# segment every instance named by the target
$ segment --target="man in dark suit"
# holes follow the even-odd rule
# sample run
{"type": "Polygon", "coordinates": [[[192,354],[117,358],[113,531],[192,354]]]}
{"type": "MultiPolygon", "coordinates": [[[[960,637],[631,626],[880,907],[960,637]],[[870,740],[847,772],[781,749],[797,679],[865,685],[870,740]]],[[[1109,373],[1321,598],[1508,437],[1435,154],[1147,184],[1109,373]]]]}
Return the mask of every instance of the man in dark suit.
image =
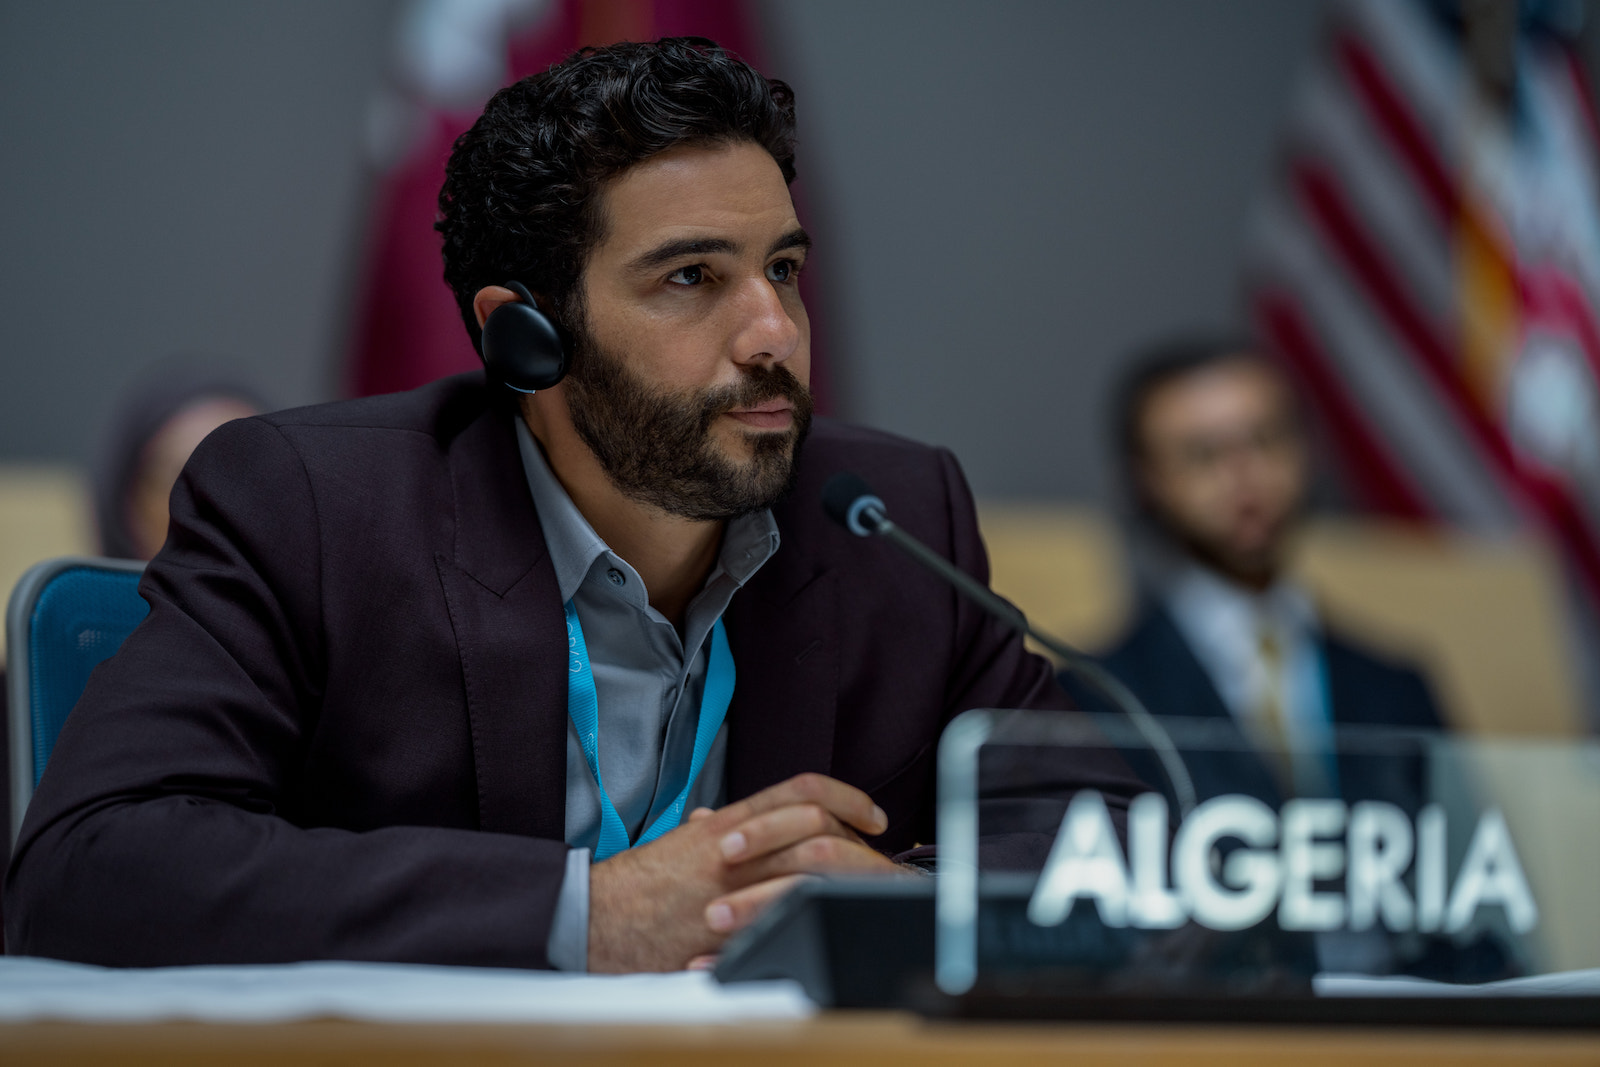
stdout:
{"type": "Polygon", "coordinates": [[[1413,759],[1407,772],[1394,759],[1330,755],[1334,729],[1374,725],[1436,730],[1442,725],[1428,686],[1417,671],[1331,630],[1306,592],[1283,573],[1308,486],[1308,453],[1292,392],[1279,370],[1242,341],[1203,339],[1166,344],[1147,354],[1126,379],[1116,404],[1118,446],[1128,494],[1152,542],[1136,618],[1103,661],[1159,716],[1212,720],[1237,737],[1238,753],[1191,754],[1189,760],[1199,796],[1244,792],[1275,803],[1288,794],[1385,798],[1415,809],[1420,802],[1413,759]],[[1280,754],[1285,744],[1300,749],[1294,758],[1280,754]]]}
{"type": "MultiPolygon", "coordinates": [[[[1102,660],[1157,717],[1200,720],[1207,741],[1186,746],[1183,731],[1175,736],[1200,800],[1231,793],[1253,796],[1274,807],[1295,796],[1386,801],[1414,814],[1427,802],[1426,743],[1404,736],[1362,740],[1347,731],[1336,751],[1335,733],[1350,728],[1381,726],[1433,732],[1442,724],[1428,685],[1417,671],[1331,630],[1308,593],[1283,573],[1309,484],[1308,452],[1292,390],[1278,368],[1238,339],[1197,339],[1166,344],[1146,354],[1125,380],[1114,411],[1125,486],[1148,542],[1139,607],[1129,630],[1102,660]]],[[[1397,969],[1439,977],[1498,977],[1502,958],[1492,948],[1463,952],[1447,944],[1371,931],[1317,934],[1315,964],[1322,970],[1381,973],[1397,969]]],[[[1278,948],[1288,959],[1312,949],[1290,939],[1278,948]]],[[[1154,768],[1133,754],[1132,766],[1149,775],[1154,768]]]]}
{"type": "MultiPolygon", "coordinates": [[[[809,243],[787,192],[793,173],[793,96],[706,41],[676,40],[588,51],[499,93],[454,150],[440,202],[446,273],[476,345],[491,317],[533,302],[554,321],[572,362],[565,379],[531,393],[512,391],[504,372],[442,380],[414,392],[241,420],[221,428],[195,453],[173,494],[170,537],[141,584],[151,615],[94,677],[63,731],[27,817],[5,891],[12,950],[121,965],[342,958],[607,970],[670,969],[710,952],[802,874],[905,871],[891,857],[933,840],[935,740],[949,718],[972,706],[1064,707],[1050,670],[1006,630],[892,553],[827,524],[816,501],[825,479],[848,467],[878,485],[902,524],[982,580],[987,570],[968,489],[949,453],[810,417],[808,324],[796,285],[809,243]]],[[[1137,788],[1119,764],[1082,759],[1067,777],[1122,802],[1137,788]]],[[[1049,835],[1011,834],[1004,845],[1041,859],[1049,835]]]]}

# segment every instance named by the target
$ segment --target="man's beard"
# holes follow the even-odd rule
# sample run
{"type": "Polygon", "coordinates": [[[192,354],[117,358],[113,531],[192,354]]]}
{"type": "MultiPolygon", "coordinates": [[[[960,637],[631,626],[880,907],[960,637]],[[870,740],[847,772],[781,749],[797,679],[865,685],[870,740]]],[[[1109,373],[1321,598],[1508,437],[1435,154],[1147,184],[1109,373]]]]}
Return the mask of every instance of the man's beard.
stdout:
{"type": "Polygon", "coordinates": [[[1274,583],[1283,570],[1285,557],[1303,513],[1303,504],[1298,503],[1280,519],[1279,527],[1259,550],[1251,552],[1240,551],[1222,536],[1208,536],[1190,528],[1153,501],[1143,503],[1144,513],[1159,534],[1167,538],[1171,545],[1205,567],[1247,589],[1264,590],[1274,583]]]}
{"type": "Polygon", "coordinates": [[[569,410],[576,431],[621,493],[675,516],[698,521],[729,519],[769,508],[792,489],[797,475],[797,456],[811,423],[812,401],[806,386],[782,364],[745,367],[741,381],[733,385],[680,394],[656,392],[629,370],[621,359],[604,350],[582,331],[575,331],[572,367],[564,383],[569,410]],[[742,433],[750,446],[750,457],[743,462],[723,455],[709,433],[718,416],[780,397],[794,405],[790,430],[742,433]]]}

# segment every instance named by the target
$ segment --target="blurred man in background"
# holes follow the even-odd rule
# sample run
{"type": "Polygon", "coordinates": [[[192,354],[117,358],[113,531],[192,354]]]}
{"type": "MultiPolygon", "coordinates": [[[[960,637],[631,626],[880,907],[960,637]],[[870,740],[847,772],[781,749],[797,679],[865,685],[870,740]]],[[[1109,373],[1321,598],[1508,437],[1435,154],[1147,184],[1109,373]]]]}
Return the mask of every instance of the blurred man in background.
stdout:
{"type": "Polygon", "coordinates": [[[1126,493],[1155,542],[1134,623],[1104,660],[1158,716],[1231,719],[1262,758],[1217,756],[1192,766],[1201,796],[1243,791],[1271,802],[1290,795],[1356,795],[1371,784],[1348,780],[1361,772],[1330,757],[1333,727],[1376,724],[1435,729],[1442,724],[1429,688],[1415,669],[1377,656],[1329,629],[1308,592],[1285,574],[1285,562],[1303,511],[1309,480],[1309,455],[1293,393],[1278,369],[1244,343],[1200,338],[1161,345],[1141,358],[1121,388],[1116,410],[1118,442],[1126,493]],[[1286,744],[1301,749],[1294,758],[1272,754],[1286,744]]]}
{"type": "MultiPolygon", "coordinates": [[[[1337,797],[1346,801],[1383,800],[1414,814],[1432,797],[1423,747],[1397,737],[1333,749],[1336,729],[1385,726],[1436,732],[1443,724],[1429,687],[1417,670],[1367,649],[1327,625],[1310,594],[1285,572],[1310,485],[1310,455],[1294,392],[1281,372],[1246,341],[1200,338],[1166,343],[1145,353],[1124,381],[1114,411],[1125,492],[1152,543],[1134,623],[1103,660],[1157,716],[1220,720],[1239,731],[1234,743],[1191,748],[1184,756],[1200,799],[1229,793],[1251,795],[1275,807],[1292,797],[1337,797]]],[[[1452,981],[1479,981],[1507,974],[1507,950],[1492,934],[1457,943],[1447,937],[1400,935],[1377,929],[1316,934],[1316,964],[1323,971],[1412,974],[1452,981]]]]}

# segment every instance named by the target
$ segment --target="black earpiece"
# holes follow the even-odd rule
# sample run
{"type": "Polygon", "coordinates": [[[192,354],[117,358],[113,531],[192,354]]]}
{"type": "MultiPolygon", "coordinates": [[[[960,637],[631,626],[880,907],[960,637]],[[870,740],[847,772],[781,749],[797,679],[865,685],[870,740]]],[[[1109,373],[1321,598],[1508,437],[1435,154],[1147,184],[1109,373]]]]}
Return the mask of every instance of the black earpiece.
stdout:
{"type": "Polygon", "coordinates": [[[552,387],[561,381],[568,369],[568,355],[557,326],[539,309],[529,290],[519,282],[509,281],[503,286],[516,293],[521,301],[502,304],[490,313],[483,326],[481,341],[482,358],[490,378],[517,392],[531,393],[552,387]]]}

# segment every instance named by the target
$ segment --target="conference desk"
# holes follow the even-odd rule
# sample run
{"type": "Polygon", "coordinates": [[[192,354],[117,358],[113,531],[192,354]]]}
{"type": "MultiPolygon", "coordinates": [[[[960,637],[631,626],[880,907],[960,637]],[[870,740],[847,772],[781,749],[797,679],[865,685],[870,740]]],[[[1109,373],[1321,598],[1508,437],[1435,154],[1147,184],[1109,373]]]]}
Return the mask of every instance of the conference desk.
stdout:
{"type": "Polygon", "coordinates": [[[1358,1064],[1367,1067],[1390,1065],[1600,1065],[1600,1035],[1522,1030],[1452,1030],[1140,1025],[941,1023],[899,1013],[831,1013],[803,1022],[694,1026],[403,1025],[324,1021],[255,1025],[166,1023],[141,1025],[41,1023],[0,1026],[0,1062],[6,1065],[72,1063],[104,1065],[273,1064],[288,1062],[334,1065],[513,1064],[650,1065],[686,1067],[757,1064],[761,1067],[886,1065],[1045,1064],[1216,1067],[1358,1064]]]}

